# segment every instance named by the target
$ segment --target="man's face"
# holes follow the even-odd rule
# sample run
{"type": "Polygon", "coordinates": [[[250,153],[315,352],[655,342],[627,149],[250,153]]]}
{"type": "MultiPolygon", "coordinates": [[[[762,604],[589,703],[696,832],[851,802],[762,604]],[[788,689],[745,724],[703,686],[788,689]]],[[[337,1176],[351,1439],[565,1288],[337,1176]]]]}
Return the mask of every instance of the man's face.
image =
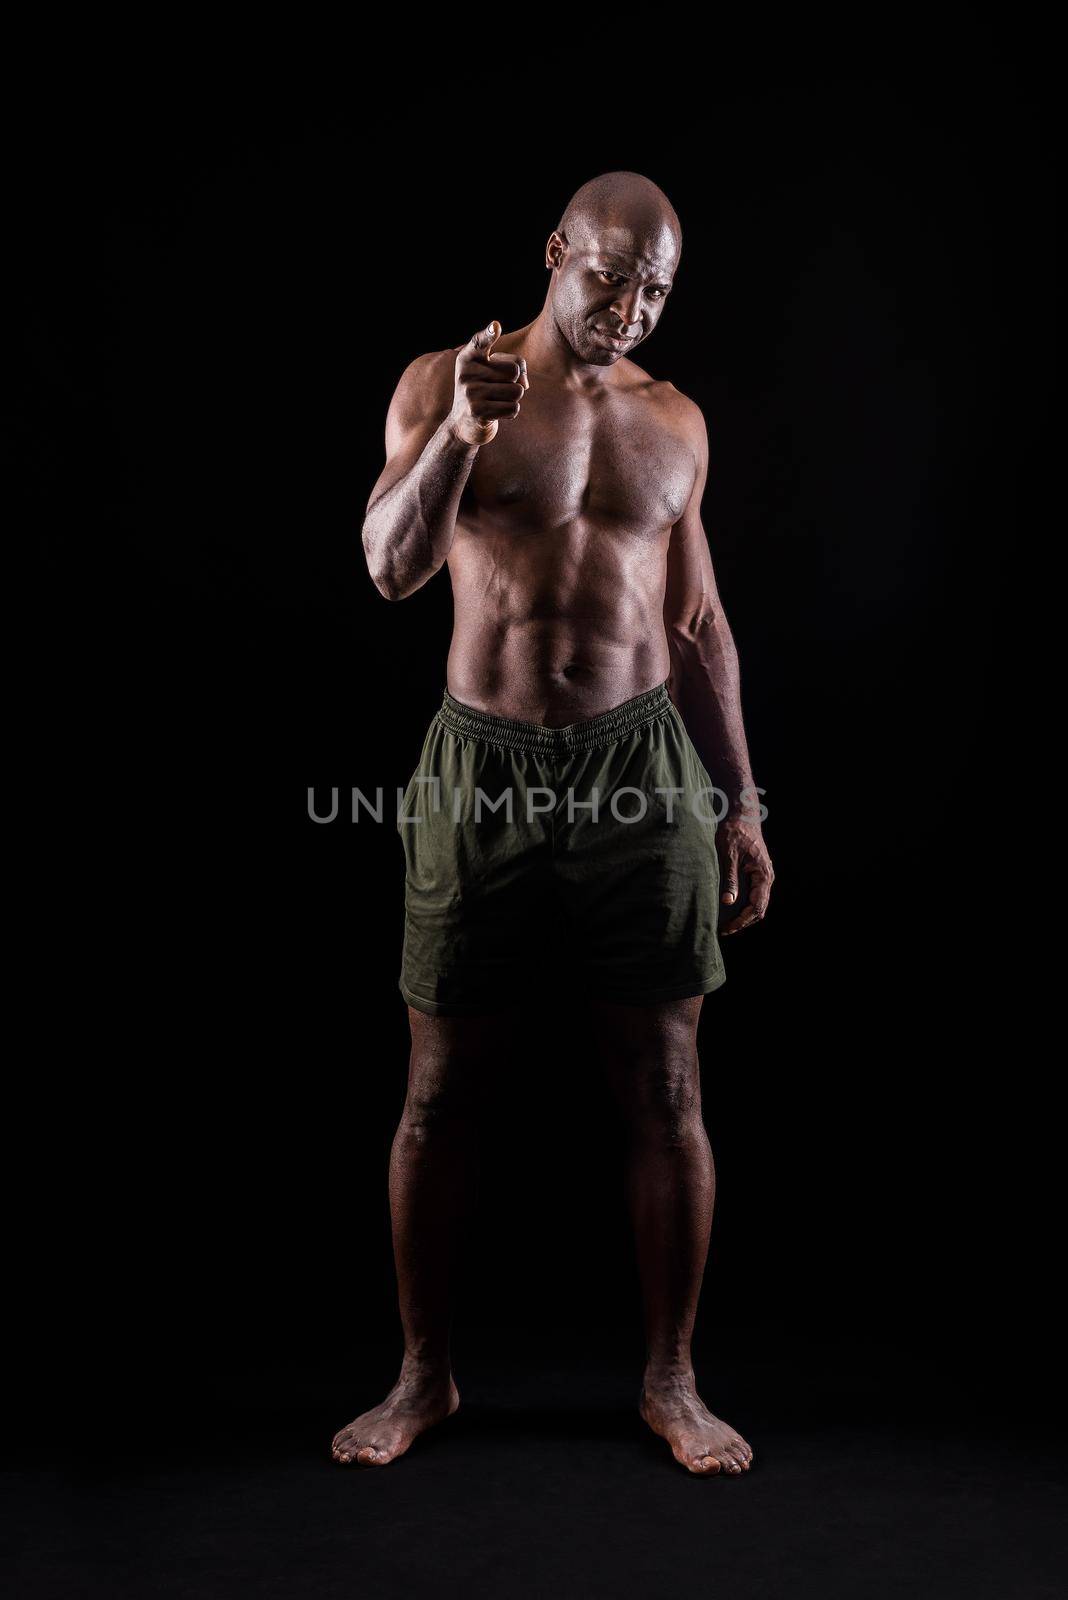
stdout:
{"type": "MultiPolygon", "coordinates": [[[[611,366],[652,332],[663,310],[678,262],[678,247],[673,233],[665,224],[639,231],[623,226],[599,226],[558,252],[554,269],[553,314],[558,329],[582,362],[611,366]]],[[[561,237],[555,233],[551,245],[561,237]]]]}

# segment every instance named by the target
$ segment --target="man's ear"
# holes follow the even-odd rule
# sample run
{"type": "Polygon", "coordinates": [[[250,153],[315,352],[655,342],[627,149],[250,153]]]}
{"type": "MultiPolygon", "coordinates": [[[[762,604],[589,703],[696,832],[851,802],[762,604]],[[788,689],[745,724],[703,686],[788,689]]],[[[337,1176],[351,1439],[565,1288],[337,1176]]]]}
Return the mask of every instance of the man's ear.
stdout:
{"type": "Polygon", "coordinates": [[[565,235],[558,230],[554,230],[547,242],[545,264],[547,268],[555,268],[559,266],[568,248],[568,243],[565,235]]]}

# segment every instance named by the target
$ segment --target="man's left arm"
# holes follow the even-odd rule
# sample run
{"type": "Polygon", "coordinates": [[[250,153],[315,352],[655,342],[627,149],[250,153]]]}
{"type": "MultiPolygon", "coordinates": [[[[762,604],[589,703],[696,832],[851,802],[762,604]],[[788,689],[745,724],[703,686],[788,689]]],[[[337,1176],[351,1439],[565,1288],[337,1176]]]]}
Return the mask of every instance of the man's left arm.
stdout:
{"type": "Polygon", "coordinates": [[[721,894],[724,905],[736,905],[743,877],[747,880],[748,904],[719,931],[731,935],[764,918],[774,874],[762,833],[759,806],[742,718],[739,663],[736,648],[719,595],[700,511],[709,468],[707,431],[701,411],[694,405],[688,419],[698,466],[692,493],[682,518],[672,528],[668,550],[664,618],[671,658],[669,690],[711,780],[727,797],[727,811],[715,830],[721,866],[721,894]]]}

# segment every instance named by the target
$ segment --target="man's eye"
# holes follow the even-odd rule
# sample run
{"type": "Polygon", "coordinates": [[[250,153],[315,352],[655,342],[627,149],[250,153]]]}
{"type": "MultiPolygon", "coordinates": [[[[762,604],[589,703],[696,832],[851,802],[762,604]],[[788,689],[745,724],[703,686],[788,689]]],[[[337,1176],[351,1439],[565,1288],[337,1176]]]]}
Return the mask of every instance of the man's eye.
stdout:
{"type": "Polygon", "coordinates": [[[599,275],[606,280],[610,279],[616,282],[620,282],[624,281],[621,275],[602,269],[599,275]]]}
{"type": "Polygon", "coordinates": [[[658,288],[651,288],[648,292],[651,297],[657,300],[665,299],[666,291],[658,288]]]}

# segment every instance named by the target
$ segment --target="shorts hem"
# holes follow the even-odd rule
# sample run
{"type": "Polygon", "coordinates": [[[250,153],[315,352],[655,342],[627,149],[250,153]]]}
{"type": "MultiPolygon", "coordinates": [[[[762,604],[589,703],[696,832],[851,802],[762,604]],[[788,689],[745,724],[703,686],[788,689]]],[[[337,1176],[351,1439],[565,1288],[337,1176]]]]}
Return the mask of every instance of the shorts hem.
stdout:
{"type": "MultiPolygon", "coordinates": [[[[534,995],[512,995],[474,1001],[430,999],[417,994],[400,979],[398,987],[405,1002],[414,1009],[431,1016],[465,1016],[497,1013],[536,999],[534,995]]],[[[726,971],[721,969],[703,979],[697,978],[682,984],[661,987],[655,990],[637,991],[630,987],[626,992],[585,991],[587,997],[618,1004],[639,1006],[708,994],[720,988],[726,982],[726,971]]],[[[561,988],[561,998],[566,998],[566,991],[561,988]]]]}
{"type": "Polygon", "coordinates": [[[669,1000],[693,997],[713,992],[725,984],[727,973],[722,968],[703,979],[697,978],[685,983],[643,991],[630,988],[624,992],[588,991],[590,997],[616,1004],[642,1006],[669,1000]]]}
{"type": "Polygon", "coordinates": [[[398,987],[407,1005],[427,1015],[434,1016],[463,1016],[491,1014],[509,1009],[522,1003],[522,997],[516,996],[473,1001],[453,1000],[435,1000],[416,994],[400,978],[398,987]]]}

